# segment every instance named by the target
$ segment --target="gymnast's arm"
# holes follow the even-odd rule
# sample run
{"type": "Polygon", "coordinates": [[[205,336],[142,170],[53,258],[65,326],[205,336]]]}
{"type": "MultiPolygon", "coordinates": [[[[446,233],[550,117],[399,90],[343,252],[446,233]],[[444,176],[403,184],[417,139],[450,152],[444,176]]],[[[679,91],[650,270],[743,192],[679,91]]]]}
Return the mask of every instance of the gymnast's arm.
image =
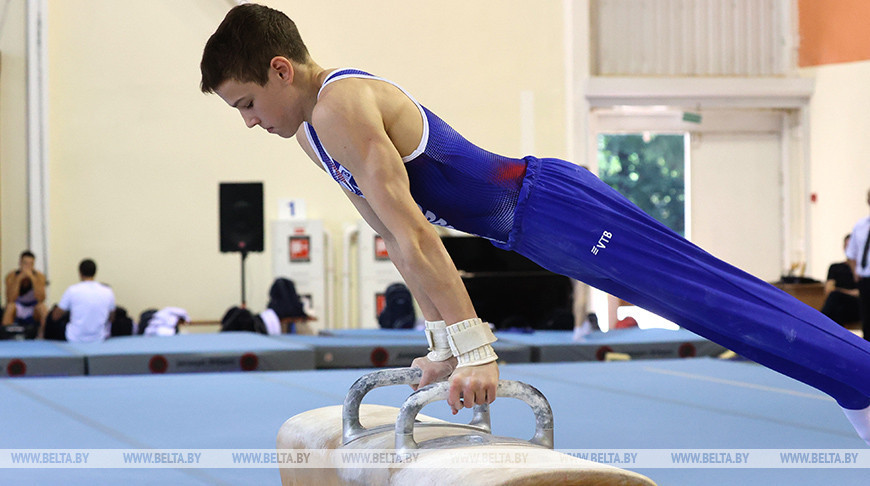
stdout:
{"type": "MultiPolygon", "coordinates": [[[[457,366],[457,360],[455,356],[443,361],[432,361],[426,356],[416,358],[413,362],[412,367],[420,368],[423,372],[419,385],[411,385],[415,390],[428,384],[448,379],[457,366]]],[[[347,196],[367,223],[380,235],[390,234],[364,199],[345,190],[347,196]]],[[[426,319],[432,321],[441,320],[440,314],[424,292],[413,285],[417,280],[401,274],[403,278],[420,306],[426,319]]],[[[389,255],[393,255],[399,249],[395,247],[395,238],[383,238],[389,255]]]]}
{"type": "MultiPolygon", "coordinates": [[[[332,91],[331,96],[322,96],[313,113],[312,122],[328,152],[348,168],[366,197],[365,201],[354,202],[358,209],[362,206],[370,219],[377,221],[391,258],[423,309],[427,320],[444,320],[449,323],[456,323],[476,316],[468,294],[443,244],[412,198],[408,178],[400,155],[385,130],[385,121],[377,105],[374,94],[363,85],[349,83],[340,91],[332,91]]],[[[468,407],[494,399],[498,380],[497,364],[490,364],[460,368],[451,375],[449,403],[455,411],[463,405],[468,407]]]]}
{"type": "MultiPolygon", "coordinates": [[[[421,369],[423,373],[419,384],[412,386],[415,390],[430,383],[446,380],[452,373],[458,364],[455,356],[443,361],[430,361],[427,356],[415,358],[411,366],[421,369]]],[[[348,190],[344,190],[345,194],[366,222],[378,235],[389,235],[389,232],[365,200],[348,190]]],[[[425,318],[432,321],[441,320],[440,315],[434,305],[422,291],[413,287],[414,279],[402,275],[415,299],[423,312],[425,318]]],[[[307,139],[304,128],[300,127],[295,136],[302,149],[317,166],[325,172],[325,168],[320,164],[317,154],[307,139]]],[[[395,254],[398,250],[394,248],[395,238],[385,238],[384,241],[389,255],[395,254]]]]}

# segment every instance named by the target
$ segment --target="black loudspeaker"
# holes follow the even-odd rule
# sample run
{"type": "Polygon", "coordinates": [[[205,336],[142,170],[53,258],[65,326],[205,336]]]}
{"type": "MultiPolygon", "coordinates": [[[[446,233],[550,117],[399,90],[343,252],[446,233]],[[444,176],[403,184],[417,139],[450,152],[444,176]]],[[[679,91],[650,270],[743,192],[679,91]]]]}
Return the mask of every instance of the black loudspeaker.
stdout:
{"type": "Polygon", "coordinates": [[[219,197],[220,215],[220,252],[262,252],[264,248],[264,218],[263,183],[220,183],[219,197]]]}

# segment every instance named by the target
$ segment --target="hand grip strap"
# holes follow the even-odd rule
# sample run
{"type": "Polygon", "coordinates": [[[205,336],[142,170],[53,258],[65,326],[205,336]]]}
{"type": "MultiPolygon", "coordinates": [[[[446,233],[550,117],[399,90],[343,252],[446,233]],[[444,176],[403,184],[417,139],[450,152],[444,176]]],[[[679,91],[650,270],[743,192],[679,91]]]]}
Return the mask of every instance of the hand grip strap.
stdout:
{"type": "Polygon", "coordinates": [[[431,361],[445,361],[453,356],[449,343],[445,321],[425,321],[425,332],[430,351],[426,357],[431,361]]]}
{"type": "Polygon", "coordinates": [[[478,318],[472,318],[447,327],[447,337],[452,353],[458,360],[457,368],[484,364],[496,361],[498,357],[491,345],[497,339],[487,324],[478,318]]]}

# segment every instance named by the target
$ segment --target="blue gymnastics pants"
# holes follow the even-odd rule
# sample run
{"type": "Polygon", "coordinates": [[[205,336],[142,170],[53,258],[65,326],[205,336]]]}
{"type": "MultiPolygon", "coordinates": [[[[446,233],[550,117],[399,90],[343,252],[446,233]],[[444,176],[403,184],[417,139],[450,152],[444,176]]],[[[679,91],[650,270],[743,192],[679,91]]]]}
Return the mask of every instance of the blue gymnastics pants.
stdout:
{"type": "Polygon", "coordinates": [[[528,167],[508,243],[498,247],[516,251],[551,271],[576,279],[644,308],[741,355],[829,394],[845,409],[861,409],[870,406],[870,344],[844,329],[817,311],[770,285],[716,258],[659,223],[586,169],[559,159],[538,159],[527,157],[528,167]]]}

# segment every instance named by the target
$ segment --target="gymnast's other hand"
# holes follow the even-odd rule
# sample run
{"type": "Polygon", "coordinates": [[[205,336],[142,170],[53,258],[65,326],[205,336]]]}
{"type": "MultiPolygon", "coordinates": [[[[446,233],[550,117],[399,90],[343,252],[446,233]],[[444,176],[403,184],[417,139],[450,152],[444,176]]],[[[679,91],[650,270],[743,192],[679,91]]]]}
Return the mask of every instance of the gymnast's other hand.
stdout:
{"type": "Polygon", "coordinates": [[[431,361],[425,356],[414,359],[412,363],[411,368],[420,368],[423,372],[419,384],[410,386],[415,390],[429,384],[446,380],[453,372],[457,364],[457,359],[452,357],[444,361],[431,361]]]}
{"type": "Polygon", "coordinates": [[[455,415],[463,407],[468,408],[486,403],[491,403],[495,400],[499,377],[499,370],[496,361],[481,365],[469,366],[456,369],[450,377],[450,381],[448,403],[455,415]]]}

